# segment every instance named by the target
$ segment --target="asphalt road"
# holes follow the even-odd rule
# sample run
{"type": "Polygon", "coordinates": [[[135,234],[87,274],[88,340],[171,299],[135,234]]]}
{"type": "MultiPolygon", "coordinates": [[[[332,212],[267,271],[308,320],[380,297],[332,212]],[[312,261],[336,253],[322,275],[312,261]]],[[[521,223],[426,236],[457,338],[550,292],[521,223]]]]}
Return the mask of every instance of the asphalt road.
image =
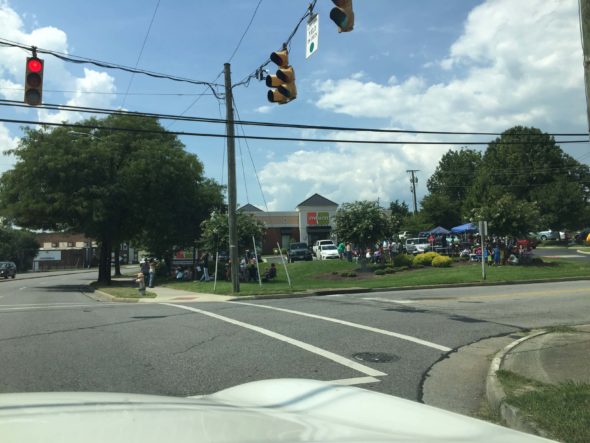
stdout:
{"type": "Polygon", "coordinates": [[[99,391],[145,393],[186,396],[210,393],[245,382],[271,378],[309,378],[353,384],[415,400],[420,399],[422,378],[431,366],[453,349],[484,338],[540,326],[587,323],[590,316],[590,292],[587,281],[580,282],[389,292],[273,300],[213,303],[133,304],[97,302],[83,294],[95,273],[81,273],[31,279],[22,278],[0,282],[0,392],[69,391],[99,391]]]}

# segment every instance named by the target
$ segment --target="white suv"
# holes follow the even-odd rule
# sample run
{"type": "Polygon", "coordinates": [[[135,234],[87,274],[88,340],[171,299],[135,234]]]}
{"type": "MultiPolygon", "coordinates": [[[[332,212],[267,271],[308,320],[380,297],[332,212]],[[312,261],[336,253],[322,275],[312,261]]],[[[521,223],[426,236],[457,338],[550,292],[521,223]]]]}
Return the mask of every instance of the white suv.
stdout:
{"type": "Polygon", "coordinates": [[[431,247],[427,238],[408,238],[405,243],[406,247],[406,252],[409,254],[414,254],[423,253],[427,251],[431,247]]]}
{"type": "Polygon", "coordinates": [[[327,245],[331,245],[336,246],[332,240],[320,240],[316,241],[312,248],[314,255],[318,256],[318,254],[320,251],[320,246],[327,245]]]}

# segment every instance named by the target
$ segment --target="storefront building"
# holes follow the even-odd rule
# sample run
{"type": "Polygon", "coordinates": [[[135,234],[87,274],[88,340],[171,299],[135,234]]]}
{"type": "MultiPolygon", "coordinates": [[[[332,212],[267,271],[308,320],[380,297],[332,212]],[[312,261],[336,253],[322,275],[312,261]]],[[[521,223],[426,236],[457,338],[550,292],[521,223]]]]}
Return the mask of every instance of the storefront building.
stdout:
{"type": "Polygon", "coordinates": [[[304,242],[311,246],[318,240],[333,238],[334,217],[338,208],[338,204],[318,194],[314,194],[297,206],[295,211],[279,212],[266,212],[250,204],[240,207],[239,211],[251,214],[257,219],[265,224],[267,228],[266,235],[263,241],[262,248],[262,254],[270,254],[279,247],[286,250],[291,242],[304,242]]]}

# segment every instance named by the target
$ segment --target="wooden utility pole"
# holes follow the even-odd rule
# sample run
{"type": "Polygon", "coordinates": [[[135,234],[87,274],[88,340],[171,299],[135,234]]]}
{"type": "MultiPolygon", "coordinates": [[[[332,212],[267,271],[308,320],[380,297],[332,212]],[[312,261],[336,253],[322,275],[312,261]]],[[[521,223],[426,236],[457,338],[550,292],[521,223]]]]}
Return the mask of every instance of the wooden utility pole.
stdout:
{"type": "Polygon", "coordinates": [[[588,128],[590,132],[590,0],[580,0],[580,11],[581,33],[583,53],[583,59],[585,78],[585,85],[587,109],[588,128]]]}
{"type": "Polygon", "coordinates": [[[413,199],[414,215],[417,213],[417,203],[416,188],[417,178],[415,177],[415,173],[420,171],[418,170],[408,170],[405,172],[411,173],[411,177],[410,181],[412,185],[411,191],[413,195],[413,199]]]}
{"type": "Polygon", "coordinates": [[[231,273],[232,289],[235,294],[240,291],[239,276],[238,241],[236,216],[237,206],[236,175],[235,150],[235,141],[234,124],[233,101],[230,66],[229,62],[224,64],[225,83],[226,118],[228,171],[228,207],[229,241],[229,254],[231,262],[231,273]]]}

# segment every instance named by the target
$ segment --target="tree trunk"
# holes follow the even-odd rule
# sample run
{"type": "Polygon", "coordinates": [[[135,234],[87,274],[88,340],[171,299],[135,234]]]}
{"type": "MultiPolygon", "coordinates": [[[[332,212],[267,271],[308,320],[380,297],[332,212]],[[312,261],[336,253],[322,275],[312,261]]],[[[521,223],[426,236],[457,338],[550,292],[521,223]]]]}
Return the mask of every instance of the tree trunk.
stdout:
{"type": "Polygon", "coordinates": [[[120,255],[120,244],[121,243],[117,242],[114,247],[115,263],[115,275],[116,277],[120,277],[122,275],[120,269],[120,263],[119,259],[120,255]]]}
{"type": "Polygon", "coordinates": [[[100,246],[99,271],[98,280],[99,283],[110,285],[111,281],[111,248],[112,250],[111,240],[107,238],[101,239],[100,246]]]}

